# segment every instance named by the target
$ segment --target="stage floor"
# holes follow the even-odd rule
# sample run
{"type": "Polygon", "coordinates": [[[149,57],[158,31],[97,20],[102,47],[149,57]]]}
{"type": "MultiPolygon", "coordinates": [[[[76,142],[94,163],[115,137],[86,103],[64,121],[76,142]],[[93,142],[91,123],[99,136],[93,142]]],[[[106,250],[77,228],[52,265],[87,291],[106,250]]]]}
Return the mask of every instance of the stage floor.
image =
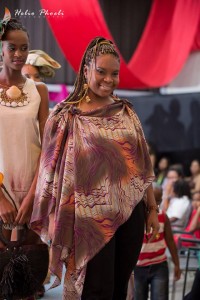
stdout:
{"type": "MultiPolygon", "coordinates": [[[[176,291],[173,299],[172,294],[172,284],[173,276],[172,271],[170,266],[170,277],[169,296],[169,300],[182,300],[182,295],[184,278],[184,274],[182,274],[181,278],[176,284],[176,291]]],[[[62,298],[62,285],[60,285],[60,286],[50,290],[46,291],[45,296],[41,299],[46,300],[61,300],[62,298]]],[[[186,290],[186,295],[190,290],[193,282],[194,276],[194,272],[188,272],[186,290]]],[[[50,286],[49,285],[45,285],[46,289],[50,286]]],[[[53,279],[53,277],[51,280],[52,283],[53,279]]]]}

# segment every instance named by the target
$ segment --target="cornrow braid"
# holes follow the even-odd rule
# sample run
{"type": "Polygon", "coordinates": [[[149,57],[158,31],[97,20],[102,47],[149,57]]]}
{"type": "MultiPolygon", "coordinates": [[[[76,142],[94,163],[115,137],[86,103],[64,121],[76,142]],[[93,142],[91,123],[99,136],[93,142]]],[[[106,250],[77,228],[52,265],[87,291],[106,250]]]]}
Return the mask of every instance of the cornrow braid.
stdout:
{"type": "Polygon", "coordinates": [[[68,104],[69,103],[79,103],[85,96],[87,92],[88,91],[84,89],[84,85],[86,82],[84,74],[84,69],[85,65],[89,66],[93,59],[95,60],[97,56],[101,55],[110,54],[114,55],[120,62],[120,58],[118,53],[115,48],[114,44],[112,43],[113,42],[102,37],[95,37],[89,44],[86,49],[82,58],[79,70],[76,79],[74,86],[74,90],[73,91],[66,100],[68,104]]]}
{"type": "Polygon", "coordinates": [[[27,33],[28,37],[29,37],[28,33],[26,29],[20,21],[16,19],[12,18],[6,23],[8,24],[4,25],[4,32],[1,38],[2,41],[6,40],[6,36],[9,31],[16,30],[21,30],[27,33]]]}

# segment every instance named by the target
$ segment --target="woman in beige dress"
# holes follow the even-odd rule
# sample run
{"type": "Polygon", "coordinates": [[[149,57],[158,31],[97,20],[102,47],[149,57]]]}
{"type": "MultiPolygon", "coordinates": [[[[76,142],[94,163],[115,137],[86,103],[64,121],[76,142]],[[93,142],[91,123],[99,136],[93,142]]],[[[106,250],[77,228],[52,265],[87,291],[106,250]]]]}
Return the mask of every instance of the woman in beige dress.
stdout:
{"type": "MultiPolygon", "coordinates": [[[[1,30],[0,34],[1,52],[3,64],[0,74],[0,172],[4,174],[4,183],[9,193],[14,201],[15,207],[1,187],[0,188],[0,219],[4,222],[4,235],[10,240],[13,230],[7,230],[6,228],[14,229],[15,228],[20,229],[21,225],[29,222],[31,217],[37,177],[37,173],[44,127],[48,114],[48,94],[47,87],[42,83],[35,84],[32,80],[28,79],[21,74],[21,70],[26,61],[29,48],[29,39],[27,31],[19,21],[11,18],[9,11],[7,11],[3,20],[1,20],[1,30]]],[[[27,242],[34,243],[39,242],[38,236],[30,229],[27,236],[27,242]]],[[[0,242],[0,248],[6,247],[0,242]]]]}

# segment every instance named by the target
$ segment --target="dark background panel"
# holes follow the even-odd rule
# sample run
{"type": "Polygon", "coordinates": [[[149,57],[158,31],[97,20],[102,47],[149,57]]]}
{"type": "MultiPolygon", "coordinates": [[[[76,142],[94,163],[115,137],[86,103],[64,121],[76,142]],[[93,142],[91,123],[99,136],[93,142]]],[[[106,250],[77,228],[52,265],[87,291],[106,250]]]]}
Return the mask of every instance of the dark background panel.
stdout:
{"type": "Polygon", "coordinates": [[[116,43],[122,55],[126,62],[128,62],[132,56],[137,46],[142,34],[148,18],[152,3],[152,0],[105,0],[99,0],[104,16],[109,28],[116,43]]]}
{"type": "Polygon", "coordinates": [[[191,93],[189,94],[163,95],[157,94],[153,94],[149,96],[130,97],[129,100],[132,104],[141,121],[147,141],[152,145],[157,155],[157,161],[162,155],[167,155],[170,159],[172,163],[183,163],[187,174],[189,171],[189,166],[192,159],[196,158],[200,160],[200,93],[191,93]]]}

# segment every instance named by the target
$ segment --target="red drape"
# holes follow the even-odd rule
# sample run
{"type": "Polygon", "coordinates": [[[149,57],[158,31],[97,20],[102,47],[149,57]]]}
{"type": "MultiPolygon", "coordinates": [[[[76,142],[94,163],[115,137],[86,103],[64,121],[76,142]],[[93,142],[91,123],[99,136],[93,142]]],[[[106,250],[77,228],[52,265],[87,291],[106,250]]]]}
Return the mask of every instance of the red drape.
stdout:
{"type": "Polygon", "coordinates": [[[200,49],[200,20],[199,18],[199,23],[197,28],[196,35],[194,39],[193,44],[191,50],[194,51],[199,51],[200,49]]]}
{"type": "MultiPolygon", "coordinates": [[[[179,72],[183,66],[191,50],[197,48],[197,41],[199,36],[200,4],[199,0],[154,0],[152,6],[144,31],[137,48],[128,64],[121,58],[120,87],[129,89],[140,88],[150,88],[163,86],[170,82],[179,72]]],[[[63,11],[63,16],[55,17],[47,16],[48,21],[57,40],[66,58],[75,70],[77,71],[85,48],[91,39],[100,35],[113,40],[112,35],[109,30],[100,7],[98,0],[74,0],[70,1],[64,0],[54,1],[44,0],[40,0],[42,7],[50,12],[54,12],[63,11]]]]}

